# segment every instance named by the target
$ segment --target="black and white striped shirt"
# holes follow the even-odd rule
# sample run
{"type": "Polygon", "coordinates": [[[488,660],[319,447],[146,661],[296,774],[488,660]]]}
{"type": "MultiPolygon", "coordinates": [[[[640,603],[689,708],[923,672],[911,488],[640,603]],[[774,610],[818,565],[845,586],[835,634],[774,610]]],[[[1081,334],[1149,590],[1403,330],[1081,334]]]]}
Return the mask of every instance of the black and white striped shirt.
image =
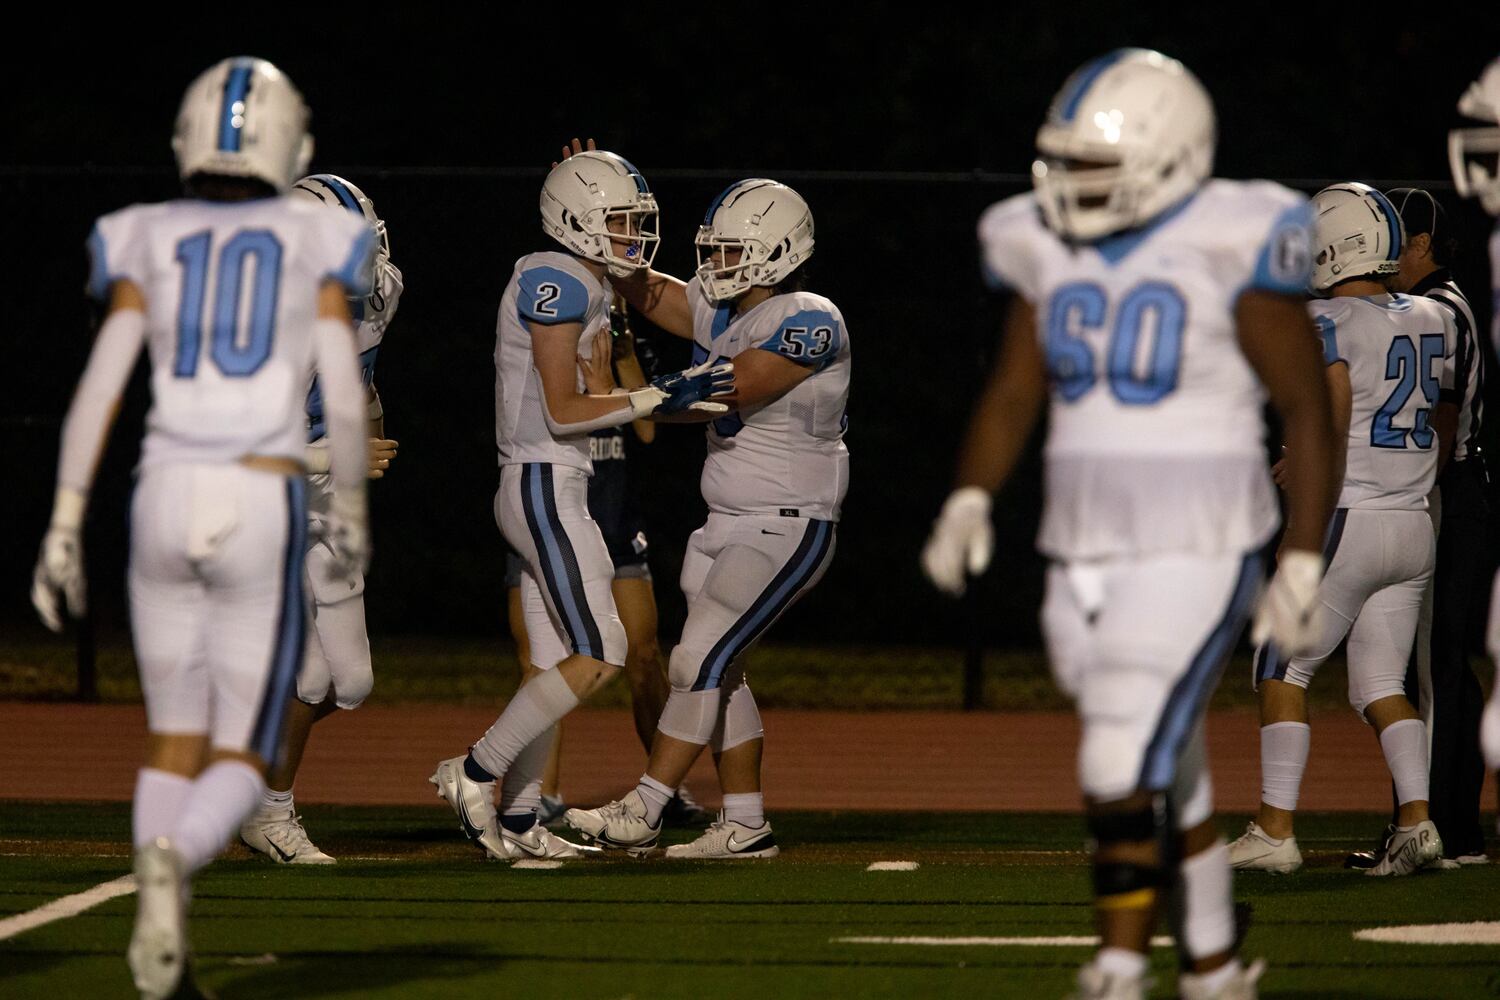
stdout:
{"type": "Polygon", "coordinates": [[[1425,296],[1441,303],[1454,313],[1458,337],[1452,361],[1452,388],[1443,390],[1441,399],[1459,407],[1453,462],[1464,461],[1476,452],[1483,416],[1484,355],[1479,345],[1477,327],[1471,307],[1446,268],[1439,268],[1415,284],[1408,294],[1425,296]]]}

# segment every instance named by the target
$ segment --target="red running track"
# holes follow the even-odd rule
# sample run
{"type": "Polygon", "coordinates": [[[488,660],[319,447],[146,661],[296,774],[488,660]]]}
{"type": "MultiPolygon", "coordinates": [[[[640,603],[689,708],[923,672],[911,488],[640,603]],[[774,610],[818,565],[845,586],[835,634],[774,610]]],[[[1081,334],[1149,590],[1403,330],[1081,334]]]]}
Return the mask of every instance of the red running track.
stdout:
{"type": "MultiPolygon", "coordinates": [[[[1072,811],[1081,804],[1073,766],[1078,723],[1069,713],[818,712],[766,711],[765,789],[768,806],[779,809],[1072,811]]],[[[439,759],[459,754],[493,722],[494,710],[433,704],[365,707],[327,719],[315,730],[296,789],[300,802],[381,805],[440,804],[426,779],[439,759]]],[[[0,702],[0,798],[40,800],[129,800],[144,748],[144,713],[141,706],[0,702]]],[[[1388,779],[1373,733],[1350,711],[1340,711],[1314,716],[1311,759],[1300,803],[1308,810],[1381,811],[1390,804],[1388,779]]],[[[615,798],[633,786],[645,763],[625,711],[581,709],[564,724],[563,793],[571,803],[592,804],[615,798]]],[[[1217,804],[1224,811],[1253,812],[1260,791],[1256,716],[1247,711],[1213,713],[1208,726],[1217,804]]],[[[719,802],[712,770],[705,757],[688,781],[707,806],[719,802]]],[[[1494,803],[1493,775],[1489,776],[1483,803],[1494,803]]]]}

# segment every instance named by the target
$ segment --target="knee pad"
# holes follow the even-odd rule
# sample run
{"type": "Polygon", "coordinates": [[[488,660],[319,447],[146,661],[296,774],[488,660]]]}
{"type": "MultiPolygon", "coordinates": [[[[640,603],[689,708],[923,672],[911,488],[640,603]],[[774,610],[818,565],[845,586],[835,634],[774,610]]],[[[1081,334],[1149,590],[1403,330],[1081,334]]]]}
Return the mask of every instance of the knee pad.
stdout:
{"type": "Polygon", "coordinates": [[[328,662],[323,655],[319,640],[313,628],[308,628],[308,634],[304,647],[303,662],[296,679],[297,698],[308,705],[319,705],[325,700],[331,687],[331,680],[328,662]]]}
{"type": "Polygon", "coordinates": [[[1087,796],[1097,801],[1112,801],[1128,797],[1136,791],[1140,783],[1143,757],[1152,733],[1151,719],[1142,718],[1134,720],[1108,721],[1085,720],[1078,758],[1080,785],[1087,796]]]}
{"type": "Polygon", "coordinates": [[[679,740],[705,746],[714,734],[719,721],[722,690],[717,688],[700,691],[677,690],[674,686],[662,711],[657,728],[659,732],[679,740]]]}
{"type": "Polygon", "coordinates": [[[1145,799],[1091,805],[1086,818],[1087,827],[1093,842],[1093,879],[1096,902],[1101,909],[1146,909],[1155,906],[1160,892],[1168,883],[1169,858],[1165,858],[1170,821],[1166,795],[1158,794],[1145,799]],[[1117,849],[1132,848],[1138,851],[1148,846],[1155,859],[1151,861],[1122,859],[1117,849]]]}
{"type": "Polygon", "coordinates": [[[612,614],[605,618],[597,619],[604,648],[603,660],[612,666],[621,667],[625,664],[628,647],[628,643],[626,631],[617,614],[612,614]]]}
{"type": "Polygon", "coordinates": [[[672,651],[669,659],[668,678],[673,692],[690,692],[698,677],[706,651],[692,648],[680,642],[672,651]]]}
{"type": "Polygon", "coordinates": [[[339,708],[349,710],[356,708],[366,700],[373,688],[373,673],[368,657],[360,663],[348,665],[341,669],[336,666],[332,672],[333,690],[339,708]]]}
{"type": "Polygon", "coordinates": [[[742,683],[725,693],[718,723],[709,742],[710,748],[717,754],[752,740],[762,738],[764,733],[761,717],[751,692],[747,684],[742,683]]]}

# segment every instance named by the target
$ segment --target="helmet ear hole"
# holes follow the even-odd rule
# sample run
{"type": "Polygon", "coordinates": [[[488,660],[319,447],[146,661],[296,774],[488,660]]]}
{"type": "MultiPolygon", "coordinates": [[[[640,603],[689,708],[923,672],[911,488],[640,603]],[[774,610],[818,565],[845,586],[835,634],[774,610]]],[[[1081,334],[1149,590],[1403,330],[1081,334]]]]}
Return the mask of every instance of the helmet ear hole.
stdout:
{"type": "Polygon", "coordinates": [[[786,245],[784,244],[779,244],[767,258],[767,263],[775,262],[781,258],[786,245]]]}

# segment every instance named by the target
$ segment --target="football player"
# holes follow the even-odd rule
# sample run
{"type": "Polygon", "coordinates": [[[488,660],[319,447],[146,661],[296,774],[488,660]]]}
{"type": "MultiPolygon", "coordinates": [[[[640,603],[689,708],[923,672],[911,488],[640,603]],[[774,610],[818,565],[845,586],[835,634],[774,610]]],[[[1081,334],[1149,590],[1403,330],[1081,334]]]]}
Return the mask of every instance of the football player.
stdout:
{"type": "Polygon", "coordinates": [[[992,551],[991,496],[1011,473],[1044,404],[1049,412],[1040,549],[1051,561],[1041,619],[1054,675],[1075,700],[1083,724],[1078,760],[1093,854],[1096,913],[1103,947],[1078,975],[1078,998],[1144,997],[1150,933],[1169,893],[1182,969],[1177,989],[1190,1000],[1253,997],[1261,963],[1245,968],[1237,957],[1227,849],[1214,821],[1203,733],[1205,707],[1261,588],[1263,550],[1277,529],[1278,507],[1265,464],[1261,407],[1268,393],[1294,446],[1294,489],[1278,568],[1253,628],[1300,650],[1309,636],[1333,483],[1327,393],[1318,374],[1313,332],[1302,302],[1311,263],[1307,199],[1276,184],[1211,179],[1216,120],[1209,94],[1183,65],[1155,51],[1125,48],[1078,68],[1056,95],[1038,134],[1032,191],[993,205],[981,218],[979,232],[988,283],[1013,292],[996,367],[977,407],[962,449],[957,480],[922,556],[926,572],[941,589],[957,595],[987,565],[992,551]]]}
{"type": "MultiPolygon", "coordinates": [[[[362,574],[339,575],[324,533],[333,500],[321,390],[315,379],[307,395],[309,526],[305,584],[311,596],[312,619],[296,693],[289,707],[285,740],[279,762],[270,770],[261,805],[239,830],[244,844],[282,864],[332,864],[335,860],[311,842],[295,810],[292,787],[313,723],[339,709],[351,710],[363,703],[374,685],[363,598],[365,582],[362,574]]],[[[384,438],[383,406],[374,382],[375,360],[404,288],[401,272],[391,261],[387,227],[364,192],[349,181],[332,174],[314,174],[296,181],[291,194],[361,218],[378,236],[370,295],[350,301],[365,392],[370,446],[369,478],[382,478],[396,455],[398,442],[384,438]]]]}
{"type": "Polygon", "coordinates": [[[667,332],[693,341],[695,363],[732,359],[736,370],[735,411],[712,422],[700,487],[710,516],[689,540],[680,580],[689,609],[681,638],[669,657],[670,693],[658,723],[648,766],[635,791],[596,810],[569,809],[565,820],[598,845],[642,854],[657,845],[664,812],[705,745],[713,750],[723,796],[723,812],[700,838],[667,848],[667,858],[722,860],[774,857],[780,850],[765,814],[761,786],[762,722],[744,675],[744,655],[794,602],[814,587],[832,560],[839,512],[848,486],[848,454],[843,438],[852,359],[848,329],[832,301],[805,290],[806,263],[814,251],[814,220],[805,200],[788,186],[758,177],[734,183],[711,203],[697,237],[698,269],[688,283],[650,268],[614,281],[633,307],[667,332]]]}
{"type": "Polygon", "coordinates": [[[540,788],[556,722],[616,674],[626,655],[626,635],[612,598],[613,561],[587,505],[591,432],[648,417],[710,416],[727,412],[726,404],[709,399],[733,390],[732,364],[703,365],[658,379],[641,388],[607,394],[587,392],[578,361],[592,356],[597,337],[608,334],[610,291],[606,275],[627,275],[649,266],[657,245],[657,205],[644,178],[629,162],[612,153],[590,150],[554,167],[543,185],[540,205],[544,231],[564,249],[526,255],[518,260],[502,297],[497,324],[496,367],[496,435],[502,476],[494,507],[501,533],[526,564],[521,583],[533,677],[522,685],[493,726],[465,754],[441,762],[430,780],[455,810],[466,835],[495,859],[576,858],[583,852],[539,825],[540,788]],[[498,816],[492,800],[496,780],[503,778],[498,816]]]}
{"type": "Polygon", "coordinates": [[[1305,691],[1320,664],[1348,637],[1349,703],[1375,728],[1395,786],[1399,819],[1384,856],[1367,875],[1406,875],[1442,858],[1441,840],[1428,815],[1429,753],[1425,723],[1405,696],[1405,677],[1423,597],[1435,566],[1435,537],[1427,503],[1444,451],[1431,421],[1457,340],[1453,313],[1427,298],[1392,293],[1404,240],[1401,217],[1385,195],[1361,183],[1328,186],[1314,197],[1316,258],[1311,288],[1323,297],[1309,306],[1321,337],[1336,438],[1347,443],[1340,461],[1343,484],[1324,550],[1328,570],[1319,587],[1323,624],[1306,652],[1287,656],[1273,643],[1257,650],[1256,671],[1261,707],[1262,802],[1257,818],[1229,848],[1234,868],[1289,873],[1303,862],[1293,834],[1293,816],[1310,743],[1305,691]]]}
{"type": "Polygon", "coordinates": [[[131,510],[130,613],[149,730],[146,765],[139,772],[132,813],[138,912],[127,957],[142,996],[165,998],[185,984],[187,883],[220,851],[261,799],[266,767],[275,757],[304,646],[303,567],[307,529],[304,404],[309,371],[319,374],[328,433],[328,466],[335,488],[324,531],[335,573],[360,574],[367,554],[364,486],[367,458],[364,412],[347,299],[368,295],[375,234],[362,220],[282,196],[311,158],[307,107],[291,81],[264,59],[238,58],[218,62],[188,86],[172,141],[186,197],[161,204],[132,206],[99,219],[90,238],[92,291],[109,309],[64,425],[56,501],[36,572],[32,599],[47,625],[60,629],[59,592],[73,615],[83,612],[82,519],[103,440],[139,351],[150,352],[152,401],[131,510]]]}
{"type": "MultiPolygon", "coordinates": [[[[1460,98],[1457,109],[1465,117],[1483,122],[1483,126],[1452,130],[1449,135],[1450,166],[1458,193],[1464,197],[1476,197],[1487,213],[1500,218],[1500,58],[1487,66],[1460,98]]],[[[1493,690],[1481,720],[1481,744],[1489,769],[1500,770],[1500,683],[1493,690]]],[[[1497,575],[1490,608],[1487,632],[1487,647],[1493,659],[1500,663],[1500,575],[1497,575]]],[[[1495,302],[1500,305],[1500,223],[1497,224],[1488,242],[1495,302]]],[[[1500,307],[1492,318],[1492,342],[1500,348],[1500,307]]]]}

